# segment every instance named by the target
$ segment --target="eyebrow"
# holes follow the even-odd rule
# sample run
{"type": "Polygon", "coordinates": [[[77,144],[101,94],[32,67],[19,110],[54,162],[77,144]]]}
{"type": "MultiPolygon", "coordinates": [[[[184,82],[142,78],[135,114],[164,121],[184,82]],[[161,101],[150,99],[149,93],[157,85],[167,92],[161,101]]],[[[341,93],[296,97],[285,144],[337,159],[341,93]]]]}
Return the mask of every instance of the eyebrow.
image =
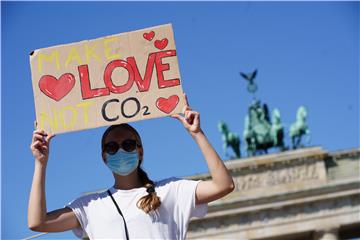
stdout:
{"type": "MultiPolygon", "coordinates": [[[[120,143],[121,143],[127,140],[132,140],[138,142],[136,143],[140,142],[136,139],[128,138],[124,139],[120,142],[120,143]]],[[[107,143],[115,142],[119,143],[119,142],[120,141],[115,140],[111,140],[111,141],[104,143],[104,145],[109,144],[107,143]]]]}

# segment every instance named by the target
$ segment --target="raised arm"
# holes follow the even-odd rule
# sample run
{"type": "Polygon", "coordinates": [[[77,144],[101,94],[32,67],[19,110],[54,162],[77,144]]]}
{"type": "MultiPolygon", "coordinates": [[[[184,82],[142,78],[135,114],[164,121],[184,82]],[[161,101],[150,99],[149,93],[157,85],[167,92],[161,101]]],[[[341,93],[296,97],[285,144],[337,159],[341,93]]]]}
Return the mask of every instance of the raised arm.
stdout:
{"type": "Polygon", "coordinates": [[[206,137],[200,126],[200,114],[189,107],[188,100],[185,94],[186,105],[183,110],[184,117],[178,114],[172,115],[172,117],[176,118],[183,124],[185,128],[193,138],[196,142],[201,150],[205,159],[207,163],[210,174],[212,178],[211,180],[203,181],[198,184],[196,191],[196,204],[207,203],[214,201],[228,194],[234,190],[234,183],[232,178],[229,172],[221,159],[206,137]]]}
{"type": "Polygon", "coordinates": [[[46,134],[44,131],[36,129],[33,133],[32,144],[31,142],[30,148],[35,159],[35,166],[28,207],[28,226],[31,230],[41,232],[59,232],[69,230],[80,225],[73,211],[69,208],[61,208],[47,213],[46,204],[45,184],[46,170],[49,154],[49,148],[50,140],[55,136],[46,134]]]}

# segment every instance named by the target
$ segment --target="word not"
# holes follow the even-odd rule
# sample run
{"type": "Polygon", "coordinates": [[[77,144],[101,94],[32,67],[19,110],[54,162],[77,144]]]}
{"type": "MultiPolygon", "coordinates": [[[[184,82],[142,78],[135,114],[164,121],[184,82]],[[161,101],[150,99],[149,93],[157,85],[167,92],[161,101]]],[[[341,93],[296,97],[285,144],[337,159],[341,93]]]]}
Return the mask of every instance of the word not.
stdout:
{"type": "Polygon", "coordinates": [[[69,105],[65,106],[58,110],[56,109],[52,109],[53,116],[49,116],[46,112],[40,112],[40,119],[39,121],[40,129],[44,129],[45,122],[46,123],[48,123],[53,131],[54,131],[58,130],[60,126],[64,129],[70,129],[74,128],[75,125],[76,127],[78,120],[79,122],[80,117],[78,117],[79,113],[79,110],[82,110],[82,119],[82,123],[86,126],[88,125],[89,121],[89,108],[93,106],[95,106],[95,102],[91,101],[85,101],[87,102],[82,102],[74,106],[69,105]],[[66,121],[65,119],[65,115],[66,113],[71,115],[70,120],[71,121],[66,121]],[[61,126],[58,125],[61,124],[61,126]]]}

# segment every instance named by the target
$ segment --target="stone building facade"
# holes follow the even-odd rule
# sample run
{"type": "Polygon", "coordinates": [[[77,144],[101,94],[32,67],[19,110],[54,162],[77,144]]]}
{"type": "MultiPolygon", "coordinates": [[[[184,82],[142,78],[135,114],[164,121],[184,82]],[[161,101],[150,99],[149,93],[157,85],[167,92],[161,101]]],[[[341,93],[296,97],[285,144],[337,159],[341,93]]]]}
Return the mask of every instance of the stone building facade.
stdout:
{"type": "MultiPolygon", "coordinates": [[[[230,239],[251,240],[255,239],[272,240],[325,240],[348,239],[360,237],[360,148],[334,152],[328,152],[319,147],[311,147],[241,159],[225,161],[226,165],[233,177],[236,187],[232,193],[225,197],[209,204],[208,213],[204,218],[193,219],[190,224],[187,239],[230,239]]],[[[200,179],[205,180],[210,178],[210,174],[201,174],[187,177],[189,179],[200,179]]]]}

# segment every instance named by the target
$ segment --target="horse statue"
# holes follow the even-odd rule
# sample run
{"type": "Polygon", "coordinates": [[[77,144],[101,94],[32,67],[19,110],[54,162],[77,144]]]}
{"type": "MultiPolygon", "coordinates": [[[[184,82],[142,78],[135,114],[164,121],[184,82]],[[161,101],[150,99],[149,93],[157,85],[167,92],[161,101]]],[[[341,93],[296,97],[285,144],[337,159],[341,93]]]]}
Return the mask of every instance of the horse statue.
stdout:
{"type": "Polygon", "coordinates": [[[301,142],[302,138],[304,135],[308,136],[307,141],[306,139],[307,144],[310,140],[310,131],[307,125],[306,121],[307,115],[307,111],[305,107],[304,106],[300,106],[297,111],[296,118],[296,122],[291,125],[290,128],[290,136],[292,144],[292,148],[295,149],[300,148],[304,146],[301,142]]]}
{"type": "Polygon", "coordinates": [[[287,150],[284,143],[284,128],[281,123],[281,118],[279,109],[275,108],[272,113],[272,119],[271,134],[273,141],[273,145],[279,148],[281,152],[287,150]]]}
{"type": "Polygon", "coordinates": [[[229,156],[227,152],[227,150],[230,146],[231,148],[235,154],[235,156],[230,157],[233,158],[239,158],[241,157],[240,146],[240,139],[238,135],[234,133],[230,132],[230,131],[226,123],[222,121],[220,121],[218,125],[218,128],[219,130],[222,134],[223,145],[223,149],[225,153],[226,156],[229,156]]]}
{"type": "Polygon", "coordinates": [[[245,124],[243,136],[247,145],[247,150],[248,156],[252,156],[264,153],[267,154],[269,148],[276,147],[280,148],[282,151],[286,149],[283,142],[284,134],[284,129],[281,123],[280,112],[278,109],[274,109],[272,113],[272,122],[271,124],[268,108],[266,104],[261,105],[260,101],[255,100],[248,109],[248,113],[245,119],[245,124]]]}

